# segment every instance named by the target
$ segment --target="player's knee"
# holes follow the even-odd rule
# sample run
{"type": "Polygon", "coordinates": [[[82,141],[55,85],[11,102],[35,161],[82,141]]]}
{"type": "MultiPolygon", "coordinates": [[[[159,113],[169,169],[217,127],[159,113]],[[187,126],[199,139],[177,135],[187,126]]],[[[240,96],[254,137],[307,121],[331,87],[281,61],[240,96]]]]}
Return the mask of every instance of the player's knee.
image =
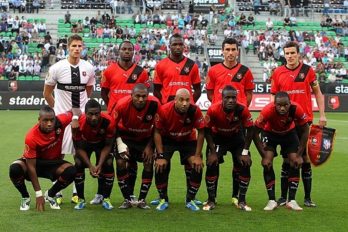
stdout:
{"type": "Polygon", "coordinates": [[[22,167],[19,163],[12,163],[9,168],[9,176],[12,180],[12,178],[17,178],[23,176],[24,176],[24,171],[22,167]]]}
{"type": "Polygon", "coordinates": [[[75,178],[77,172],[75,166],[69,165],[71,166],[67,166],[61,174],[61,176],[64,180],[68,182],[72,182],[75,178]]]}
{"type": "Polygon", "coordinates": [[[118,169],[126,169],[127,165],[127,162],[125,160],[121,159],[117,159],[116,161],[116,165],[118,169]]]}
{"type": "Polygon", "coordinates": [[[144,170],[148,172],[152,172],[153,170],[153,163],[151,162],[147,163],[144,163],[144,170]]]}
{"type": "Polygon", "coordinates": [[[106,160],[105,159],[104,165],[108,166],[112,166],[113,168],[113,157],[109,155],[106,160]]]}
{"type": "Polygon", "coordinates": [[[271,160],[267,159],[262,159],[261,163],[264,169],[269,170],[271,169],[272,165],[273,165],[271,160]]]}

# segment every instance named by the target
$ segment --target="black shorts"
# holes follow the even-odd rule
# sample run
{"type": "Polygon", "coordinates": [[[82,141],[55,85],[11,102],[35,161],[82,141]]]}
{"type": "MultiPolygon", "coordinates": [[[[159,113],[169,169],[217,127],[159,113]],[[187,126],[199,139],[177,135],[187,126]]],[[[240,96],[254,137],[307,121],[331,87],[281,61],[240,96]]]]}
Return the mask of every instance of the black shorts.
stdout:
{"type": "MultiPolygon", "coordinates": [[[[100,158],[101,152],[105,145],[105,144],[104,140],[103,142],[95,143],[87,143],[87,142],[82,145],[81,148],[82,149],[85,151],[86,151],[88,158],[90,159],[93,152],[95,153],[96,159],[96,165],[98,165],[100,158]]],[[[84,163],[84,168],[88,168],[87,167],[84,163]]],[[[109,157],[106,158],[106,159],[107,160],[109,157]]],[[[83,162],[82,159],[81,162],[83,162]]],[[[110,156],[112,156],[111,154],[110,156]]]]}
{"type": "MultiPolygon", "coordinates": [[[[72,165],[70,162],[63,160],[51,160],[37,159],[36,162],[36,172],[38,177],[49,179],[52,181],[54,181],[58,178],[57,173],[57,169],[62,165],[68,163],[72,165]]],[[[27,171],[25,176],[26,180],[30,181],[30,178],[27,171]]],[[[26,162],[26,160],[22,158],[21,161],[26,162]]]]}
{"type": "Polygon", "coordinates": [[[272,151],[274,152],[274,156],[277,156],[277,146],[280,145],[281,149],[281,154],[283,158],[287,158],[289,153],[295,153],[298,151],[299,143],[299,139],[297,135],[296,129],[294,129],[283,135],[281,135],[265,131],[262,132],[261,137],[262,141],[265,146],[264,150],[268,151],[272,151]]]}
{"type": "Polygon", "coordinates": [[[163,146],[164,152],[163,154],[165,159],[169,162],[173,155],[175,151],[178,151],[180,155],[180,159],[181,165],[185,165],[190,163],[188,163],[188,158],[195,155],[196,150],[197,142],[196,140],[192,141],[186,141],[180,142],[169,139],[163,138],[162,143],[163,141],[163,146]]]}
{"type": "MultiPolygon", "coordinates": [[[[123,142],[127,145],[129,152],[129,160],[135,162],[133,161],[139,162],[143,162],[143,153],[145,148],[149,142],[149,139],[147,139],[143,141],[138,141],[123,139],[123,142]]],[[[118,159],[122,159],[117,151],[116,153],[115,151],[115,158],[118,159]]]]}
{"type": "MultiPolygon", "coordinates": [[[[301,135],[301,133],[300,126],[296,126],[296,131],[297,133],[299,139],[301,135]]],[[[302,157],[308,156],[307,155],[307,149],[304,149],[303,154],[302,152],[302,157]]],[[[308,122],[309,126],[313,123],[312,122],[308,122]]]]}
{"type": "MultiPolygon", "coordinates": [[[[225,162],[224,161],[223,155],[224,157],[229,151],[232,155],[233,161],[236,164],[240,163],[238,158],[241,154],[244,148],[245,143],[244,138],[242,133],[240,136],[233,137],[228,139],[225,138],[213,137],[213,140],[216,147],[216,150],[220,164],[225,162]]],[[[207,145],[206,152],[206,156],[208,156],[209,150],[210,150],[208,146],[207,145]]]]}

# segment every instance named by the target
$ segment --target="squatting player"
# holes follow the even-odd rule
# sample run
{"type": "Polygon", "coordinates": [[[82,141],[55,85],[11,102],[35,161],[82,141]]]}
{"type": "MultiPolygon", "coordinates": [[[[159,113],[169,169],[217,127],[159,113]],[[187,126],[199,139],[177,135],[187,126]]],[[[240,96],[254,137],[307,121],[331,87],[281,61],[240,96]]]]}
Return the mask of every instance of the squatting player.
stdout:
{"type": "Polygon", "coordinates": [[[75,184],[79,200],[74,208],[78,210],[84,209],[86,206],[84,192],[85,172],[85,168],[89,168],[90,174],[94,177],[98,177],[99,188],[103,198],[102,207],[110,211],[113,207],[110,201],[110,195],[112,190],[114,179],[113,157],[110,153],[113,146],[113,143],[115,131],[115,124],[113,118],[107,114],[102,112],[100,104],[96,100],[92,99],[86,103],[85,112],[79,119],[79,129],[72,129],[73,135],[73,139],[76,151],[75,160],[76,173],[75,180],[75,184]],[[94,151],[96,158],[96,165],[93,165],[90,160],[91,155],[94,151]]]}
{"type": "Polygon", "coordinates": [[[238,208],[245,211],[251,211],[251,207],[246,204],[246,194],[250,180],[250,172],[251,160],[249,152],[249,148],[253,137],[253,122],[252,117],[247,107],[237,102],[237,90],[228,84],[222,91],[222,101],[216,103],[210,106],[205,117],[206,121],[205,137],[208,143],[206,155],[207,161],[207,168],[205,177],[208,195],[208,201],[203,205],[203,210],[211,210],[215,208],[216,189],[219,176],[219,164],[224,162],[223,157],[229,150],[234,158],[232,159],[238,161],[233,165],[240,171],[239,176],[238,208]],[[244,129],[246,133],[242,133],[244,129]]]}
{"type": "Polygon", "coordinates": [[[286,92],[278,92],[275,96],[274,102],[270,103],[263,108],[255,123],[255,131],[254,138],[255,144],[262,157],[263,174],[269,200],[264,210],[269,211],[274,210],[278,206],[275,200],[275,175],[273,167],[273,160],[277,155],[276,147],[280,144],[282,157],[289,159],[289,173],[288,177],[289,189],[288,187],[289,194],[286,206],[290,209],[298,211],[303,210],[298,204],[295,199],[300,177],[299,169],[303,161],[302,154],[306,147],[309,132],[308,119],[306,114],[300,105],[295,102],[291,102],[289,96],[286,92]],[[300,133],[296,133],[296,124],[300,133]],[[260,134],[261,132],[262,142],[260,139],[260,134]]]}
{"type": "Polygon", "coordinates": [[[11,164],[9,170],[9,175],[12,182],[20,193],[22,197],[20,206],[20,210],[24,211],[30,209],[30,196],[25,184],[25,180],[31,181],[35,191],[36,203],[36,208],[39,212],[44,210],[45,199],[48,201],[52,209],[60,209],[55,197],[56,193],[65,188],[73,181],[76,173],[75,167],[70,163],[64,160],[62,156],[62,144],[64,132],[66,128],[70,123],[72,119],[72,114],[71,112],[55,116],[54,110],[48,106],[44,106],[39,113],[38,123],[30,129],[25,138],[25,149],[22,157],[11,164]],[[45,192],[45,196],[43,196],[38,177],[46,178],[56,182],[54,184],[49,190],[45,192]]]}
{"type": "Polygon", "coordinates": [[[194,212],[200,209],[194,200],[201,184],[203,163],[201,154],[204,141],[204,132],[205,122],[201,110],[197,106],[190,103],[190,92],[186,89],[179,89],[176,94],[174,101],[164,104],[161,108],[155,123],[154,140],[156,147],[157,154],[155,164],[155,176],[156,186],[161,200],[155,209],[162,211],[167,209],[169,205],[167,191],[169,171],[167,166],[174,152],[179,151],[182,165],[190,165],[191,169],[191,173],[188,177],[188,182],[186,198],[186,207],[194,212]],[[196,132],[198,130],[198,136],[196,132]]]}

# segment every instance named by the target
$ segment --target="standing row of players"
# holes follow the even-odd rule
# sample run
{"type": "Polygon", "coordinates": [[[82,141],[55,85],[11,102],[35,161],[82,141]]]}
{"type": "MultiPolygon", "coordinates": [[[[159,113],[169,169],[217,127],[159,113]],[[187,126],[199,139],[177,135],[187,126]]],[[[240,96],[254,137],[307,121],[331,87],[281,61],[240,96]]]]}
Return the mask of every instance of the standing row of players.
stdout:
{"type": "Polygon", "coordinates": [[[30,199],[24,183],[24,179],[31,180],[36,193],[38,210],[43,210],[43,196],[37,176],[57,180],[45,196],[52,208],[59,208],[55,194],[75,180],[78,197],[76,209],[83,209],[86,205],[83,193],[84,168],[88,167],[91,174],[98,177],[98,191],[91,204],[102,204],[105,209],[113,209],[109,198],[114,178],[113,157],[109,154],[115,142],[116,174],[121,191],[125,200],[119,208],[129,208],[136,203],[139,208],[149,208],[145,201],[146,195],[151,184],[154,164],[155,168],[155,180],[160,199],[150,202],[157,205],[156,210],[166,210],[169,205],[167,189],[171,157],[175,151],[179,151],[186,175],[187,190],[186,207],[194,211],[199,209],[199,201],[195,199],[201,181],[203,164],[201,154],[204,138],[208,141],[206,181],[208,198],[202,209],[209,210],[214,209],[219,173],[219,163],[223,162],[223,157],[229,150],[232,154],[234,163],[232,175],[233,180],[232,201],[238,208],[249,211],[252,209],[246,204],[245,196],[250,178],[250,158],[249,147],[253,137],[261,155],[269,201],[264,210],[272,210],[279,205],[285,205],[296,210],[301,209],[293,198],[299,178],[299,167],[302,167],[302,177],[305,189],[305,206],[315,206],[310,197],[312,177],[311,168],[304,147],[308,132],[307,124],[313,121],[312,107],[310,102],[312,89],[318,103],[320,115],[319,124],[323,126],[326,122],[323,97],[313,71],[310,67],[300,62],[298,44],[291,42],[285,45],[284,50],[287,64],[277,69],[272,77],[272,94],[277,96],[274,101],[262,111],[253,128],[252,120],[247,107],[251,101],[254,87],[252,74],[247,67],[238,63],[238,50],[237,41],[232,38],[225,39],[222,45],[223,63],[214,66],[210,69],[206,80],[207,84],[208,98],[213,103],[204,120],[199,108],[193,104],[200,98],[200,79],[197,65],[191,60],[183,56],[184,45],[183,38],[176,34],[170,38],[170,56],[159,63],[155,69],[154,88],[154,97],[148,96],[148,76],[145,70],[133,63],[134,46],[126,40],[120,46],[120,61],[113,63],[103,73],[101,94],[108,107],[108,115],[100,112],[100,106],[91,101],[86,105],[95,81],[92,66],[79,58],[82,48],[82,38],[75,35],[68,38],[69,57],[51,67],[45,82],[44,95],[48,103],[59,117],[54,118],[54,112],[47,108],[40,110],[39,122],[27,136],[24,157],[14,162],[10,168],[10,177],[16,187],[22,194],[21,210],[29,209],[30,199]],[[281,179],[282,197],[276,203],[274,191],[275,176],[272,164],[277,144],[282,146],[281,154],[284,158],[281,179]],[[144,167],[139,198],[136,202],[133,198],[137,167],[137,161],[144,161],[144,167]],[[72,148],[72,135],[76,149],[75,162],[75,167],[62,160],[63,154],[75,154],[72,148]],[[97,163],[94,167],[88,159],[94,150],[97,155],[97,163]],[[64,129],[68,124],[70,116],[73,135],[64,129]],[[111,131],[113,127],[117,127],[115,136],[111,131]],[[87,112],[80,117],[81,112],[86,108],[87,112]],[[155,146],[157,155],[152,154],[155,146]],[[148,126],[154,124],[154,129],[148,126]]]}

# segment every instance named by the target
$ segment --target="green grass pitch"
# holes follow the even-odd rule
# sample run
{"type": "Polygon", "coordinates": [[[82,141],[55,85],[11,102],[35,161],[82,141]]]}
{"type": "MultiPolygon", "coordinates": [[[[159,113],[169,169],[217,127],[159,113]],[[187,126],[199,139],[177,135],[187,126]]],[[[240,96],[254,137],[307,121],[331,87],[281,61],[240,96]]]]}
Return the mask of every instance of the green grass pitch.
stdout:
{"type": "MultiPolygon", "coordinates": [[[[252,177],[247,197],[248,204],[252,207],[253,212],[242,212],[231,205],[231,156],[227,157],[220,170],[217,208],[210,212],[192,212],[184,208],[185,190],[186,192],[183,168],[179,163],[178,156],[174,156],[170,178],[169,187],[170,208],[164,212],[157,212],[153,206],[151,210],[146,211],[135,208],[124,210],[117,209],[122,200],[118,186],[116,181],[111,198],[115,210],[107,211],[100,206],[87,205],[86,210],[76,211],[70,202],[71,186],[64,190],[64,203],[61,210],[51,210],[46,203],[46,212],[41,213],[35,212],[35,198],[32,199],[30,212],[19,212],[19,204],[20,196],[8,177],[8,167],[11,162],[20,157],[23,150],[23,142],[26,131],[37,121],[37,111],[0,111],[0,149],[1,153],[0,172],[0,230],[5,232],[10,231],[33,231],[37,232],[56,231],[174,231],[317,231],[345,231],[348,225],[347,215],[348,209],[348,177],[347,152],[345,145],[348,141],[348,113],[328,113],[328,126],[336,128],[337,132],[334,153],[328,162],[321,167],[313,168],[313,185],[312,198],[317,204],[318,208],[304,208],[304,212],[293,212],[283,208],[279,208],[272,212],[264,212],[263,208],[267,202],[267,195],[263,180],[260,158],[253,144],[251,149],[253,162],[252,169],[252,177]]],[[[86,200],[91,200],[96,190],[96,181],[86,174],[86,200]]],[[[276,186],[277,197],[279,198],[281,157],[275,158],[276,186]]],[[[196,198],[204,201],[207,197],[204,180],[196,198]]],[[[303,187],[301,183],[296,199],[303,206],[303,187]]],[[[149,201],[158,195],[153,183],[147,199],[149,201]]],[[[50,185],[49,181],[40,179],[42,187],[45,191],[50,185]]],[[[34,193],[31,183],[27,182],[29,192],[33,197],[34,193]]],[[[136,193],[140,190],[138,177],[136,193]]]]}

